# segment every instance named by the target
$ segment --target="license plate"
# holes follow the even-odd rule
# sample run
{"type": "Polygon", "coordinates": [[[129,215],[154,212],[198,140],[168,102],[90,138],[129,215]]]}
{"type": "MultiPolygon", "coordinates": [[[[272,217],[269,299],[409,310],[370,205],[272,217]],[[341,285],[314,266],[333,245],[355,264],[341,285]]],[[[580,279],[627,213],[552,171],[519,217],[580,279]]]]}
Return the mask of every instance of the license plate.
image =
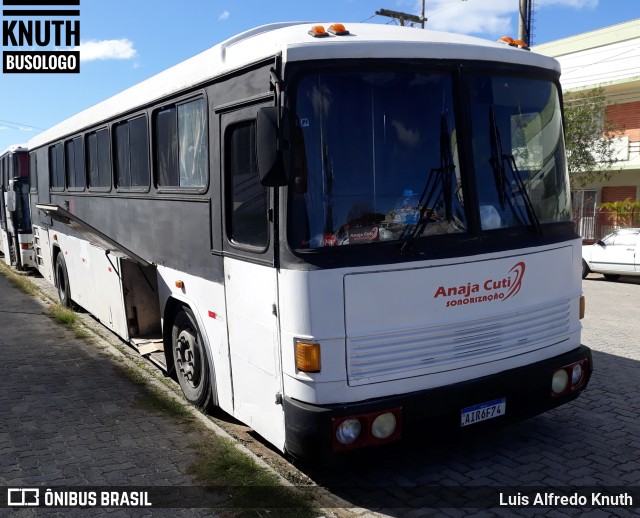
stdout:
{"type": "Polygon", "coordinates": [[[501,398],[494,400],[461,409],[461,421],[460,426],[462,427],[474,424],[494,418],[505,415],[506,411],[506,398],[501,398]]]}

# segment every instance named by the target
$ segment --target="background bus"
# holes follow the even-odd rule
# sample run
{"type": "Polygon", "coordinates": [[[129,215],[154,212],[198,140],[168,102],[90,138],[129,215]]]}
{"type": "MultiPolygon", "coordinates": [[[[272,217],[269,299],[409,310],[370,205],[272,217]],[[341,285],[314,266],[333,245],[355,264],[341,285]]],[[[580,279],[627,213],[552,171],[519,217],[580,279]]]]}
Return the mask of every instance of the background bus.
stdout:
{"type": "Polygon", "coordinates": [[[26,145],[15,145],[8,148],[0,157],[0,250],[3,254],[6,264],[20,269],[35,268],[32,238],[29,199],[29,160],[26,145]]]}
{"type": "Polygon", "coordinates": [[[216,405],[247,424],[282,451],[321,460],[338,452],[390,442],[414,433],[423,438],[438,426],[467,432],[539,413],[574,399],[586,387],[591,373],[591,352],[580,343],[581,294],[580,241],[573,227],[564,150],[558,63],[522,49],[458,35],[369,24],[315,26],[285,23],[256,28],[222,43],[67,120],[30,140],[29,149],[37,174],[32,200],[38,270],[57,287],[63,304],[78,304],[177,378],[188,401],[201,407],[216,405]]]}

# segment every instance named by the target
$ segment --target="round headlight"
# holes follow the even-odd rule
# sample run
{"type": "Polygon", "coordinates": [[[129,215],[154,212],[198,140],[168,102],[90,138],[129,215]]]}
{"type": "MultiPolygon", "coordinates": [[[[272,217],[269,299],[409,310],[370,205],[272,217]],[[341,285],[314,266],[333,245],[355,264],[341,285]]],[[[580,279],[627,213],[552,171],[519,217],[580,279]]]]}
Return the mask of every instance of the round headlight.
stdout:
{"type": "Polygon", "coordinates": [[[567,388],[569,379],[568,373],[563,369],[561,369],[553,373],[552,382],[552,391],[557,394],[564,392],[567,388]]]}
{"type": "Polygon", "coordinates": [[[372,424],[371,431],[372,435],[378,439],[385,439],[391,436],[394,432],[396,428],[396,418],[394,414],[390,412],[387,412],[376,417],[372,424]]]}
{"type": "Polygon", "coordinates": [[[573,367],[572,371],[572,375],[571,382],[573,386],[577,385],[580,381],[582,377],[583,371],[581,364],[578,363],[573,367]]]}
{"type": "Polygon", "coordinates": [[[360,421],[357,419],[346,419],[337,427],[336,432],[336,439],[341,443],[345,445],[351,444],[357,440],[360,435],[362,427],[360,421]]]}

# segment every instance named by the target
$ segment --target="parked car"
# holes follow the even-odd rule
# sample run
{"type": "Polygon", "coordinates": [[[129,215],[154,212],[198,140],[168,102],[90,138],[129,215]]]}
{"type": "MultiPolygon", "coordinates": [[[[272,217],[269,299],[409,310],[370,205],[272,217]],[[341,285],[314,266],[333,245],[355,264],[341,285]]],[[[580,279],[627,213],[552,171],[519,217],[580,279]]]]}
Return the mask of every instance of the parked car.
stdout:
{"type": "Polygon", "coordinates": [[[622,275],[640,275],[640,228],[629,228],[627,229],[619,229],[593,244],[582,247],[582,278],[586,277],[590,272],[602,273],[607,280],[616,280],[622,275]]]}

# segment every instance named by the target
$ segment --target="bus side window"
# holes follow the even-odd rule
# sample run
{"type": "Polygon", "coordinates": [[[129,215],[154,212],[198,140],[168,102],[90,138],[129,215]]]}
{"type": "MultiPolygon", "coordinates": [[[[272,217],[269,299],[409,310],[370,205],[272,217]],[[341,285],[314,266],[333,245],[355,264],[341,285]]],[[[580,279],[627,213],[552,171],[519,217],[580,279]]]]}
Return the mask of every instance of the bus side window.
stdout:
{"type": "Polygon", "coordinates": [[[154,127],[155,160],[157,175],[156,180],[158,187],[184,187],[201,189],[207,187],[208,181],[208,140],[206,106],[206,102],[204,98],[194,100],[162,109],[155,114],[154,127]]]}
{"type": "Polygon", "coordinates": [[[88,134],[86,138],[86,156],[89,184],[90,188],[110,189],[111,185],[111,168],[109,146],[109,134],[107,129],[102,129],[95,132],[88,134]]]}
{"type": "Polygon", "coordinates": [[[229,127],[226,136],[227,206],[227,232],[230,240],[236,244],[265,249],[268,243],[267,188],[260,184],[257,170],[256,151],[256,121],[246,121],[229,127]]]}
{"type": "Polygon", "coordinates": [[[71,189],[76,190],[81,190],[85,188],[84,163],[84,153],[81,136],[65,142],[65,161],[67,186],[71,189]]]}
{"type": "Polygon", "coordinates": [[[29,174],[30,190],[33,194],[37,192],[37,157],[35,152],[31,152],[29,155],[29,174]]]}
{"type": "Polygon", "coordinates": [[[62,143],[58,143],[49,148],[49,158],[50,182],[51,190],[64,190],[65,182],[63,147],[62,143]]]}

